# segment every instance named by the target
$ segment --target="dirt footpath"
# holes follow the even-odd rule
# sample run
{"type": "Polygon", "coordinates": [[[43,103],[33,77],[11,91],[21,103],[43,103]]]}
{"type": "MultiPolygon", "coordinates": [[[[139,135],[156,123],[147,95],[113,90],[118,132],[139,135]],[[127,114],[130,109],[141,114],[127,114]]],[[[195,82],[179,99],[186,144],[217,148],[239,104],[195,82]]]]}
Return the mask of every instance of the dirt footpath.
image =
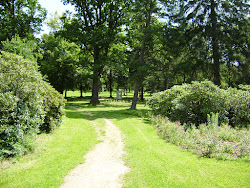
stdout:
{"type": "Polygon", "coordinates": [[[64,180],[64,184],[60,188],[117,188],[122,187],[122,181],[124,174],[128,172],[129,168],[125,166],[124,162],[122,160],[122,156],[125,154],[124,149],[124,144],[122,139],[123,135],[115,125],[108,119],[104,119],[106,123],[104,130],[106,134],[103,136],[99,135],[99,139],[103,141],[96,145],[95,148],[84,156],[86,160],[84,164],[79,165],[75,168],[71,170],[64,180]]]}

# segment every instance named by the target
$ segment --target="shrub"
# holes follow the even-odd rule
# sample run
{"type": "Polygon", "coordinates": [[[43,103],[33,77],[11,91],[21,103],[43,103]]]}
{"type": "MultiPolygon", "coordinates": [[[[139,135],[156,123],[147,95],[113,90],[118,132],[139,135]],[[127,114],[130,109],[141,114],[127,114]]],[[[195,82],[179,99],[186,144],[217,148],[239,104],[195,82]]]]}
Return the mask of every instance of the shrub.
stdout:
{"type": "Polygon", "coordinates": [[[247,127],[250,123],[250,94],[249,90],[246,90],[246,91],[234,88],[230,88],[226,91],[228,92],[227,101],[229,108],[229,123],[234,127],[247,127]]]}
{"type": "Polygon", "coordinates": [[[60,98],[58,93],[47,83],[42,80],[42,76],[38,71],[37,63],[26,60],[19,56],[5,52],[2,52],[0,59],[0,132],[0,156],[12,156],[21,155],[32,149],[34,139],[39,131],[39,127],[54,127],[54,124],[58,125],[63,115],[63,106],[64,102],[62,98],[60,98]]]}
{"type": "Polygon", "coordinates": [[[154,94],[151,98],[148,99],[147,103],[154,113],[156,115],[160,114],[168,118],[172,121],[180,121],[181,124],[185,124],[188,126],[193,123],[197,126],[201,124],[206,122],[207,118],[207,114],[214,113],[219,113],[219,124],[229,122],[231,126],[236,127],[247,127],[250,123],[250,94],[246,86],[240,86],[246,90],[245,91],[238,89],[234,89],[230,88],[227,90],[221,89],[208,80],[203,82],[192,82],[192,84],[184,84],[181,86],[175,86],[165,91],[158,93],[154,94]]]}
{"type": "Polygon", "coordinates": [[[193,82],[190,84],[188,86],[187,92],[179,96],[172,101],[173,106],[172,109],[172,114],[171,118],[175,121],[179,120],[182,124],[189,122],[193,123],[197,126],[202,123],[205,123],[207,119],[207,114],[214,113],[219,113],[220,122],[224,122],[227,121],[226,114],[227,116],[227,108],[226,104],[225,91],[220,88],[209,81],[205,81],[203,82],[193,82]]]}
{"type": "Polygon", "coordinates": [[[40,93],[43,98],[43,108],[45,112],[45,115],[43,124],[41,124],[39,128],[41,132],[46,132],[48,133],[52,131],[58,126],[59,126],[62,120],[62,116],[64,115],[64,109],[65,101],[62,95],[58,92],[50,85],[46,82],[42,82],[41,84],[42,86],[40,93]]]}
{"type": "Polygon", "coordinates": [[[211,82],[209,81],[202,82],[192,82],[192,84],[185,84],[181,86],[175,86],[168,90],[153,95],[146,103],[151,107],[155,114],[161,114],[165,116],[169,117],[170,120],[175,121],[179,121],[183,124],[188,122],[196,124],[197,126],[202,123],[205,123],[207,118],[207,114],[210,114],[212,112],[219,113],[221,121],[226,121],[227,109],[225,101],[224,93],[225,91],[220,89],[211,82]]]}
{"type": "Polygon", "coordinates": [[[155,114],[160,114],[168,117],[172,117],[173,113],[172,112],[173,106],[174,108],[173,100],[177,98],[187,92],[188,86],[189,85],[185,84],[181,86],[178,85],[174,86],[170,89],[157,93],[153,94],[153,96],[148,99],[147,100],[147,106],[148,104],[155,114]]]}

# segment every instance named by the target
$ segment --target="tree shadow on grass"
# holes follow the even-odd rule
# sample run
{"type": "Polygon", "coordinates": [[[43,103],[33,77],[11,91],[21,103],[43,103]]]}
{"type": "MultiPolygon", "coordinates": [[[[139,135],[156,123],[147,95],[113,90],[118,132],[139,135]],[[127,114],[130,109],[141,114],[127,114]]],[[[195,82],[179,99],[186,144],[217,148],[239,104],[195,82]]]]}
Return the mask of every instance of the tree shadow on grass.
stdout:
{"type": "Polygon", "coordinates": [[[145,117],[148,111],[149,110],[143,109],[141,109],[136,111],[128,109],[109,110],[107,111],[100,110],[96,111],[90,109],[92,108],[88,108],[88,110],[82,110],[82,108],[78,110],[76,109],[68,109],[66,115],[66,117],[70,118],[81,119],[93,120],[97,119],[102,118],[119,119],[117,120],[125,119],[131,117],[136,117],[140,118],[145,117]]]}

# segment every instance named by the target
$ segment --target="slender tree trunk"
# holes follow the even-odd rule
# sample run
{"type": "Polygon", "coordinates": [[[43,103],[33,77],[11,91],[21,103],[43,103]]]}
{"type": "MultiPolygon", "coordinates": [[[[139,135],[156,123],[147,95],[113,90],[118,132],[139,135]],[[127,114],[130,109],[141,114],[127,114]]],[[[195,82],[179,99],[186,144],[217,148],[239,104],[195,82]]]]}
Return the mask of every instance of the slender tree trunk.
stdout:
{"type": "Polygon", "coordinates": [[[214,74],[214,83],[219,86],[221,85],[220,74],[220,55],[219,50],[218,39],[217,30],[218,30],[217,26],[217,22],[216,13],[215,11],[216,5],[214,1],[215,0],[211,0],[211,16],[212,28],[211,32],[212,36],[212,46],[213,54],[214,66],[213,70],[214,74]]]}
{"type": "Polygon", "coordinates": [[[131,108],[132,110],[136,110],[137,101],[138,101],[139,86],[139,81],[137,80],[135,84],[134,96],[133,97],[131,108]]]}
{"type": "Polygon", "coordinates": [[[65,89],[65,98],[67,98],[67,89],[65,89]]]}
{"type": "Polygon", "coordinates": [[[101,72],[100,67],[98,67],[99,62],[99,58],[100,48],[96,47],[94,49],[94,63],[93,80],[92,91],[92,95],[90,103],[94,105],[100,104],[99,98],[98,94],[99,96],[99,92],[100,78],[101,72]]]}
{"type": "Polygon", "coordinates": [[[140,101],[144,101],[144,88],[145,87],[141,86],[141,92],[140,97],[140,101]]]}
{"type": "Polygon", "coordinates": [[[98,74],[98,71],[95,70],[94,72],[93,79],[92,91],[92,95],[90,103],[94,105],[100,104],[99,97],[99,90],[100,78],[98,74]]]}
{"type": "Polygon", "coordinates": [[[112,70],[110,70],[109,81],[110,97],[110,98],[114,98],[112,96],[112,90],[113,92],[112,85],[113,81],[112,74],[112,70]]]}
{"type": "Polygon", "coordinates": [[[83,96],[83,86],[84,85],[80,84],[80,98],[84,97],[83,96]]]}
{"type": "Polygon", "coordinates": [[[165,75],[164,82],[164,90],[167,90],[169,87],[169,76],[167,75],[165,75]]]}
{"type": "MultiPolygon", "coordinates": [[[[170,67],[170,62],[166,64],[165,65],[163,68],[164,83],[164,90],[167,90],[169,87],[169,73],[170,69],[169,71],[170,67]]],[[[171,61],[170,59],[169,61],[171,61]]]]}

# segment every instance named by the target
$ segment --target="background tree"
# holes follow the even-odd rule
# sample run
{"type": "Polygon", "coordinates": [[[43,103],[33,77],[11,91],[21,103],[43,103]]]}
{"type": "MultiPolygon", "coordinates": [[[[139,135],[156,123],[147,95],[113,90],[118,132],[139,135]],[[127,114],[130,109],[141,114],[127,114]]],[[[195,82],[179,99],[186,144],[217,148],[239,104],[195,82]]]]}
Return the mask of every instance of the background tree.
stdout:
{"type": "Polygon", "coordinates": [[[82,48],[86,48],[92,54],[93,58],[92,70],[93,72],[93,81],[91,103],[95,105],[99,103],[98,95],[100,83],[100,78],[103,72],[103,69],[106,62],[107,56],[110,46],[114,41],[116,37],[117,33],[119,33],[122,22],[124,12],[129,1],[116,0],[110,1],[112,0],[105,1],[97,0],[64,0],[65,3],[70,3],[75,6],[75,10],[77,11],[76,17],[69,24],[65,24],[65,30],[74,32],[74,37],[76,37],[82,48]]]}
{"type": "Polygon", "coordinates": [[[34,37],[34,34],[39,32],[41,29],[42,23],[46,17],[46,13],[45,9],[41,7],[37,0],[1,0],[0,3],[0,42],[9,39],[9,40],[16,35],[19,35],[21,38],[34,37]]]}
{"type": "Polygon", "coordinates": [[[231,46],[235,46],[235,41],[230,39],[236,38],[234,36],[235,33],[239,32],[241,23],[248,17],[250,8],[249,1],[247,0],[237,1],[239,0],[230,0],[232,1],[224,0],[225,1],[217,0],[199,0],[195,1],[191,0],[179,0],[178,2],[170,1],[163,1],[168,5],[177,6],[171,14],[175,16],[179,21],[185,21],[190,26],[185,32],[190,41],[194,42],[197,37],[203,37],[207,44],[208,48],[205,54],[209,54],[213,64],[213,70],[214,84],[221,85],[220,65],[224,63],[224,59],[229,60],[230,51],[226,43],[231,41],[231,46]]]}
{"type": "Polygon", "coordinates": [[[127,28],[127,32],[129,47],[132,51],[131,55],[135,55],[133,59],[131,59],[130,69],[130,73],[133,74],[135,86],[133,99],[132,102],[131,109],[136,109],[136,105],[137,103],[139,90],[142,85],[143,80],[145,76],[146,70],[145,72],[146,65],[145,54],[148,53],[150,48],[153,49],[153,43],[152,45],[153,37],[153,29],[152,24],[155,22],[154,15],[158,11],[157,2],[156,0],[139,0],[137,1],[133,1],[133,5],[130,12],[128,17],[129,21],[127,28]]]}
{"type": "Polygon", "coordinates": [[[41,68],[41,72],[46,75],[49,81],[55,89],[61,93],[64,91],[71,89],[74,89],[76,81],[76,67],[79,61],[80,50],[78,46],[74,43],[69,42],[61,37],[60,36],[56,37],[50,34],[51,35],[43,35],[42,42],[40,46],[43,52],[43,58],[39,60],[39,64],[41,68]]]}
{"type": "Polygon", "coordinates": [[[16,54],[22,56],[26,59],[34,61],[37,61],[38,56],[39,57],[41,57],[42,54],[40,52],[38,48],[38,45],[36,40],[30,40],[26,38],[21,39],[17,34],[16,36],[12,36],[14,37],[10,40],[8,38],[6,41],[2,41],[2,49],[5,51],[16,54]]]}

